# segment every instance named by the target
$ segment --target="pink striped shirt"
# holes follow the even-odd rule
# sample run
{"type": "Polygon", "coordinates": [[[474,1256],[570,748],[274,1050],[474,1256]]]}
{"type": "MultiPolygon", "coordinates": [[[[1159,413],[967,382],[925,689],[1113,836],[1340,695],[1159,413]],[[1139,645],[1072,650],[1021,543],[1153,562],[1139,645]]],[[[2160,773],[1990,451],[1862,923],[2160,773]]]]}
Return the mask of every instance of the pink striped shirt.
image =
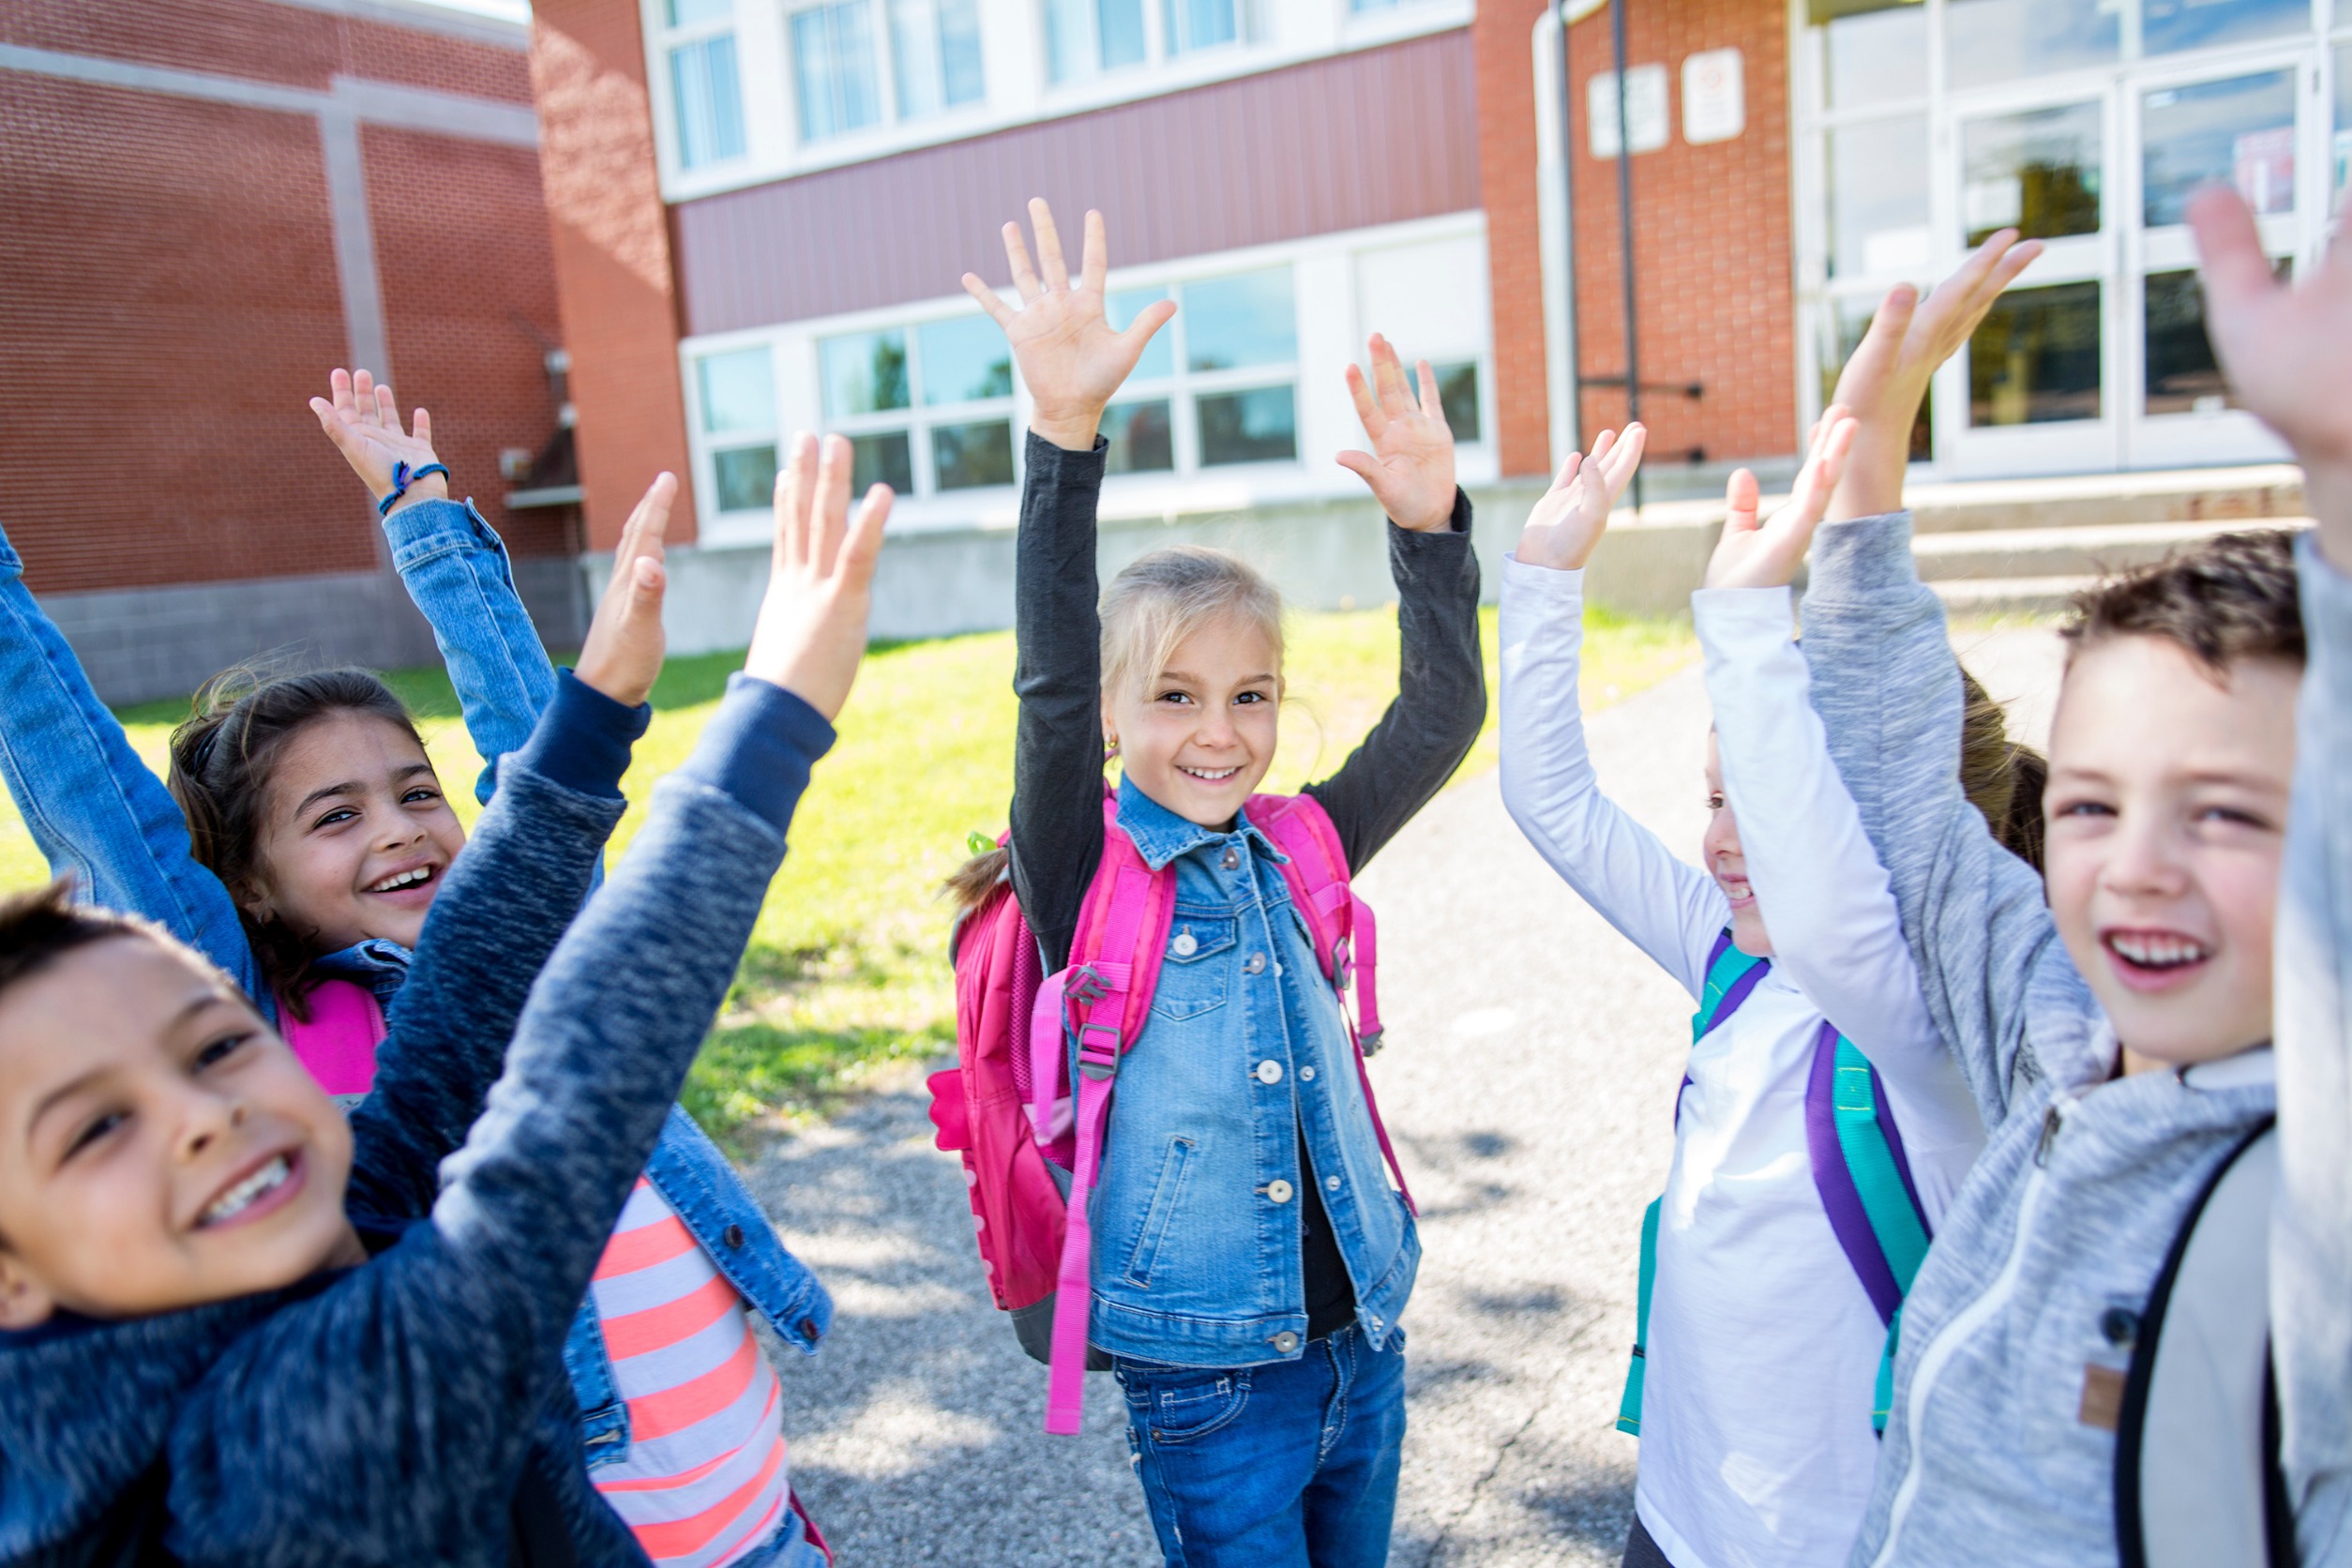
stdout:
{"type": "Polygon", "coordinates": [[[665,1568],[722,1568],[768,1540],[787,1516],[789,1492],[778,1384],[750,1332],[743,1298],[714,1266],[661,1195],[641,1177],[601,1259],[591,1286],[618,1393],[628,1408],[631,1445],[627,1459],[591,1470],[592,1480],[652,1560],[665,1568]]]}

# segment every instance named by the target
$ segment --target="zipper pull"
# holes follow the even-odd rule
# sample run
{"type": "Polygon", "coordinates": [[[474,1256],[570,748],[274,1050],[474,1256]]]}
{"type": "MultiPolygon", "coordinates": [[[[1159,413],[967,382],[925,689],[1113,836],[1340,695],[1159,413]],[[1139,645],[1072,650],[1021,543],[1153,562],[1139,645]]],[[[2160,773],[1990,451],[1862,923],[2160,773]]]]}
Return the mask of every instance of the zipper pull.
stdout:
{"type": "Polygon", "coordinates": [[[2038,1167],[2045,1167],[2062,1122],[2060,1107],[2054,1103],[2046,1111],[2033,1162],[2038,1167]]]}

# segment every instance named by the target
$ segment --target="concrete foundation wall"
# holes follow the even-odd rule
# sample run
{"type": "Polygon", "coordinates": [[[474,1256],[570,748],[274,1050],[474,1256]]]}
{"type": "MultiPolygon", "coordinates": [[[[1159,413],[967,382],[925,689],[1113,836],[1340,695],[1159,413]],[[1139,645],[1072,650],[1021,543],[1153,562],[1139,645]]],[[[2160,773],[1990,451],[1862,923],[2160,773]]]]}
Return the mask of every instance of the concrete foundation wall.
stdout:
{"type": "MultiPolygon", "coordinates": [[[[393,574],[355,573],[41,596],[42,606],[57,623],[102,699],[113,704],[183,696],[219,671],[264,656],[309,668],[346,663],[383,670],[428,664],[439,658],[430,630],[393,574]]],[[[579,563],[568,556],[516,559],[517,587],[550,647],[576,647],[584,631],[584,590],[579,563]]]]}
{"type": "MultiPolygon", "coordinates": [[[[1367,607],[1393,602],[1380,513],[1367,501],[1305,503],[1253,511],[1104,519],[1099,568],[1106,580],[1124,564],[1152,550],[1188,542],[1232,550],[1265,570],[1293,606],[1322,611],[1367,607]]],[[[886,541],[878,574],[872,625],[877,639],[912,639],[1003,628],[1013,623],[1014,533],[1010,527],[976,527],[895,535],[886,541]]],[[[1719,518],[1636,524],[1626,515],[1609,531],[1589,569],[1593,601],[1630,613],[1684,614],[1720,526],[1719,518]]],[[[668,554],[671,583],[665,615],[673,653],[699,653],[746,645],[768,576],[768,550],[760,547],[675,549],[668,554]]],[[[1533,481],[1474,489],[1475,534],[1487,601],[1499,594],[1502,561],[1543,487],[1533,481]]],[[[587,562],[592,592],[600,592],[611,567],[609,557],[587,562]]]]}

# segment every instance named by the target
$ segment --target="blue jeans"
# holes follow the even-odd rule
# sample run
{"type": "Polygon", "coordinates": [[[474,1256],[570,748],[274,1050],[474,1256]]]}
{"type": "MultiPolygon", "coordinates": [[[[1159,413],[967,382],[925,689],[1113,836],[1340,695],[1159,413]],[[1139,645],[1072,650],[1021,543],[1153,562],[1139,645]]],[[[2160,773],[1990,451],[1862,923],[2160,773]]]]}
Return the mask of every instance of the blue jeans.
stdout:
{"type": "Polygon", "coordinates": [[[1372,1351],[1362,1329],[1352,1325],[1326,1340],[1309,1344],[1298,1360],[1228,1370],[1184,1368],[1118,1358],[1114,1367],[1127,1402],[1130,1444],[1168,1568],[1379,1568],[1387,1559],[1405,1427],[1403,1331],[1393,1331],[1383,1350],[1372,1351]]]}

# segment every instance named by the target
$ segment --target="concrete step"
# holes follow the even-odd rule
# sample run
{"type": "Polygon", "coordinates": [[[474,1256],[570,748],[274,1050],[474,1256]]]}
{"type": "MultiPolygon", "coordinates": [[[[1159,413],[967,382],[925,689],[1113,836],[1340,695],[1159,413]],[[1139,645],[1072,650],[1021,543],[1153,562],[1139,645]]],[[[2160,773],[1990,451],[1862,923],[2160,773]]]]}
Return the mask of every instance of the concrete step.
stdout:
{"type": "Polygon", "coordinates": [[[2119,524],[2223,522],[2300,517],[2305,509],[2299,468],[2290,463],[2148,473],[2108,474],[2015,480],[1910,485],[1906,490],[1918,533],[2065,529],[2119,524]]]}
{"type": "Polygon", "coordinates": [[[2098,581],[2097,576],[2059,576],[2035,578],[1942,580],[1930,584],[1952,616],[2026,615],[2049,616],[2064,612],[2075,594],[2098,581]]]}
{"type": "Polygon", "coordinates": [[[2209,537],[2251,527],[2287,526],[2302,520],[2248,519],[2224,520],[2149,522],[1953,531],[1915,535],[1914,549],[1922,577],[1931,581],[1963,579],[2037,579],[2102,575],[2150,563],[2209,537]]]}

